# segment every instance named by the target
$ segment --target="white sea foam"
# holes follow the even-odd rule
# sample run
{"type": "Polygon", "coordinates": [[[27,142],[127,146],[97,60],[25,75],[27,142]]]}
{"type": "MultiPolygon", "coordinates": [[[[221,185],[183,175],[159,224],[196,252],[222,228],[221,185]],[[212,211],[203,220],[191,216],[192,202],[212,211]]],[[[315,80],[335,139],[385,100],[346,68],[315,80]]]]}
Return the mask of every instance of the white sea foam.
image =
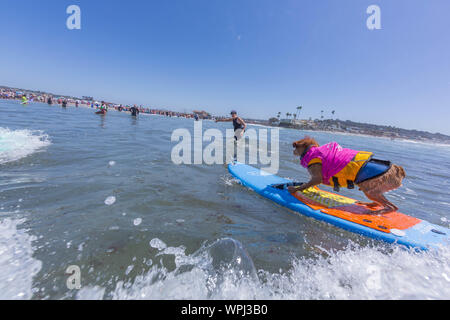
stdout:
{"type": "Polygon", "coordinates": [[[41,269],[43,263],[33,258],[33,253],[32,242],[36,238],[30,235],[24,230],[17,227],[25,221],[24,219],[16,220],[8,218],[0,221],[0,299],[12,300],[21,299],[31,299],[33,292],[32,290],[33,278],[41,269]]]}
{"type": "Polygon", "coordinates": [[[236,178],[226,175],[228,176],[221,176],[221,178],[220,178],[225,185],[228,186],[238,185],[239,183],[239,182],[236,178]]]}
{"type": "Polygon", "coordinates": [[[98,286],[93,286],[95,287],[87,287],[81,288],[77,294],[77,299],[80,300],[101,300],[103,297],[105,292],[105,288],[102,288],[98,286]]]}
{"type": "Polygon", "coordinates": [[[157,238],[153,239],[149,243],[151,247],[156,249],[161,250],[165,249],[167,246],[163,241],[157,238]]]}
{"type": "Polygon", "coordinates": [[[0,127],[0,164],[19,160],[32,154],[45,147],[50,145],[51,143],[49,136],[40,131],[20,130],[12,130],[0,127]]]}
{"type": "Polygon", "coordinates": [[[329,252],[327,257],[305,258],[293,258],[291,268],[286,272],[273,273],[262,270],[256,271],[250,258],[239,243],[231,239],[223,239],[208,247],[204,247],[192,255],[185,255],[184,247],[176,248],[172,247],[166,248],[161,240],[153,239],[153,246],[161,250],[160,255],[175,255],[177,267],[175,271],[168,271],[165,267],[155,265],[146,273],[138,276],[128,283],[118,282],[110,296],[114,299],[217,299],[224,300],[260,299],[293,299],[298,300],[309,299],[364,299],[385,299],[390,300],[413,299],[450,299],[450,251],[448,247],[439,251],[421,252],[411,251],[396,247],[389,254],[375,247],[353,247],[337,252],[329,252]]]}
{"type": "Polygon", "coordinates": [[[106,198],[104,202],[105,204],[109,206],[115,203],[116,201],[116,197],[112,196],[110,196],[106,198]]]}

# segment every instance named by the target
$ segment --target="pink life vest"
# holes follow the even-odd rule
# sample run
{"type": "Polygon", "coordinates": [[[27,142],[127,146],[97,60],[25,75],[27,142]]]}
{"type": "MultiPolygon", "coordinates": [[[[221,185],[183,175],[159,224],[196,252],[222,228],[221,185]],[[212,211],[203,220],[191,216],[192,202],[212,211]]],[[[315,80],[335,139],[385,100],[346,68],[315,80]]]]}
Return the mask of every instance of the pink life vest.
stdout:
{"type": "Polygon", "coordinates": [[[322,169],[323,183],[329,185],[330,178],[334,176],[346,167],[353,159],[359,152],[351,149],[342,148],[339,144],[335,142],[331,142],[331,143],[318,147],[315,146],[311,147],[301,159],[301,165],[307,169],[311,160],[317,158],[321,160],[322,164],[322,169]]]}

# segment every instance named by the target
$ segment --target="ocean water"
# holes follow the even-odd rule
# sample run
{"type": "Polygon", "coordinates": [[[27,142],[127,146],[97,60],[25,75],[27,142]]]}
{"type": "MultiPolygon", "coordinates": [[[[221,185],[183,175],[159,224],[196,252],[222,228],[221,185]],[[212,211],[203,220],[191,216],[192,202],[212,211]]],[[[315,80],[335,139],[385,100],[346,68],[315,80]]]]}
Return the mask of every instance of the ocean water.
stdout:
{"type": "MultiPolygon", "coordinates": [[[[262,198],[236,182],[222,165],[174,165],[171,160],[171,150],[177,144],[171,141],[172,132],[179,128],[193,129],[194,121],[186,119],[141,115],[135,120],[128,114],[112,111],[103,117],[88,108],[63,108],[34,103],[24,107],[17,102],[0,100],[0,299],[450,299],[450,249],[446,247],[436,251],[417,252],[371,240],[294,213],[262,198]],[[67,270],[71,266],[79,266],[81,289],[68,289],[67,282],[71,275],[67,270]]],[[[405,213],[447,227],[450,223],[450,146],[445,146],[360,136],[282,129],[280,133],[280,175],[304,182],[309,177],[292,154],[291,143],[307,134],[316,137],[320,143],[335,141],[346,147],[375,152],[378,158],[391,160],[405,168],[407,175],[403,187],[386,195],[405,213]]],[[[216,128],[223,131],[231,124],[203,121],[203,129],[216,128]]],[[[343,190],[342,194],[363,200],[363,195],[357,191],[343,190]]]]}

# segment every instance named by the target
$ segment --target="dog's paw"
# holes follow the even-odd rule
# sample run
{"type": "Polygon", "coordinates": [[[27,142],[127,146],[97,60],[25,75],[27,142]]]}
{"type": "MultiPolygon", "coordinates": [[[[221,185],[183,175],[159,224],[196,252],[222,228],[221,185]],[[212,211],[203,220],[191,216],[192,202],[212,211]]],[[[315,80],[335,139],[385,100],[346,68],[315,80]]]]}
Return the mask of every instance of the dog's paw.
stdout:
{"type": "Polygon", "coordinates": [[[368,203],[370,202],[357,201],[356,204],[365,206],[371,208],[377,208],[375,207],[379,206],[379,204],[374,202],[368,203]]]}
{"type": "Polygon", "coordinates": [[[381,215],[394,212],[395,211],[389,208],[385,208],[383,209],[378,210],[374,211],[371,211],[371,215],[376,215],[381,216],[381,215]]]}

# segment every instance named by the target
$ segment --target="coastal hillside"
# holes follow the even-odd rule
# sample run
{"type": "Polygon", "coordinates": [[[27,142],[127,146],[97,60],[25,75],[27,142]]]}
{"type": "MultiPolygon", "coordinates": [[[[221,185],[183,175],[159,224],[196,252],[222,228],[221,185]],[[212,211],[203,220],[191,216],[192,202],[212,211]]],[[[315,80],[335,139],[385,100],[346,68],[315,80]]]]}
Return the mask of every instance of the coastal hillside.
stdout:
{"type": "Polygon", "coordinates": [[[402,139],[443,144],[450,144],[450,136],[439,133],[432,133],[424,131],[405,129],[392,126],[381,125],[365,123],[361,123],[349,120],[328,119],[324,120],[279,120],[275,118],[272,118],[268,120],[249,120],[249,123],[297,129],[301,130],[322,131],[347,133],[367,135],[395,139],[402,139]]]}

